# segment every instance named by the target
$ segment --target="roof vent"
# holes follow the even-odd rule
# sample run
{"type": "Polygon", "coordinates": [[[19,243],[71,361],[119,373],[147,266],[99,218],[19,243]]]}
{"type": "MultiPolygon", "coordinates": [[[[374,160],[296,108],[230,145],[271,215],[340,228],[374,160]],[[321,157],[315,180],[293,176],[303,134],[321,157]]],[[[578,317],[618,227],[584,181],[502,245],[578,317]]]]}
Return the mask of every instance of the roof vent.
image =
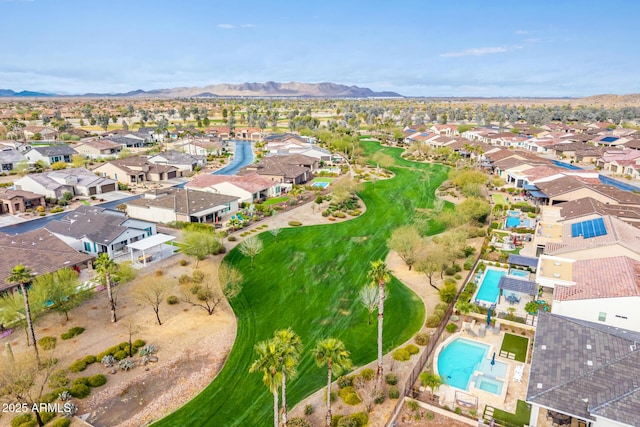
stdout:
{"type": "Polygon", "coordinates": [[[593,366],[593,362],[590,360],[588,360],[587,363],[588,366],[593,366]]]}
{"type": "Polygon", "coordinates": [[[554,273],[554,278],[560,278],[561,274],[560,276],[560,273],[554,273]]]}
{"type": "Polygon", "coordinates": [[[536,388],[538,389],[542,389],[543,385],[542,383],[537,383],[536,388]]]}
{"type": "Polygon", "coordinates": [[[592,349],[592,348],[591,344],[587,344],[586,347],[586,349],[592,349]]]}
{"type": "Polygon", "coordinates": [[[543,344],[542,346],[541,344],[541,349],[544,350],[548,349],[547,348],[547,346],[543,344]]]}

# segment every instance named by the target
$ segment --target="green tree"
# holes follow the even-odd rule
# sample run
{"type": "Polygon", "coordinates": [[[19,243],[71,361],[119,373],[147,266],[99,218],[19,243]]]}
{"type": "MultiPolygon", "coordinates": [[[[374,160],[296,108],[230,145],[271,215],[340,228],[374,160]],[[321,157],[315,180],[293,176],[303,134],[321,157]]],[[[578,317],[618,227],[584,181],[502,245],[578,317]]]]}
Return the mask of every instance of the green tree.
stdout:
{"type": "Polygon", "coordinates": [[[82,156],[78,154],[72,156],[72,166],[75,168],[83,167],[86,163],[86,159],[82,156]]]}
{"type": "Polygon", "coordinates": [[[251,261],[251,266],[253,269],[254,261],[254,257],[260,253],[263,249],[263,243],[258,236],[252,236],[241,243],[239,247],[240,252],[245,256],[250,257],[251,261]]]}
{"type": "Polygon", "coordinates": [[[199,261],[204,259],[209,255],[219,254],[223,249],[223,245],[219,238],[212,233],[201,231],[189,231],[185,233],[183,242],[184,244],[183,253],[189,256],[194,257],[196,261],[195,268],[198,268],[199,261]]]}
{"type": "Polygon", "coordinates": [[[453,283],[447,283],[439,290],[439,294],[441,301],[447,303],[451,303],[454,299],[457,292],[457,288],[455,284],[453,283]]]}
{"type": "Polygon", "coordinates": [[[79,279],[78,273],[70,268],[65,268],[55,272],[39,276],[35,278],[33,286],[34,293],[40,293],[39,299],[52,303],[51,308],[64,316],[66,321],[70,319],[68,313],[88,297],[88,291],[78,291],[79,279]]]}
{"type": "Polygon", "coordinates": [[[273,396],[273,405],[274,427],[279,427],[278,398],[278,394],[279,388],[282,382],[280,367],[280,353],[278,344],[275,339],[268,339],[257,343],[254,347],[255,352],[258,354],[258,358],[250,365],[249,373],[259,372],[263,372],[263,383],[271,392],[273,396]]]}
{"type": "Polygon", "coordinates": [[[421,373],[419,377],[421,384],[425,387],[430,387],[432,394],[437,390],[442,383],[442,381],[439,376],[427,371],[421,373]]]}
{"type": "Polygon", "coordinates": [[[111,316],[111,320],[113,323],[117,322],[116,309],[116,305],[113,294],[112,285],[112,274],[116,269],[116,263],[109,257],[107,253],[101,253],[94,262],[94,266],[96,270],[102,277],[106,286],[109,305],[111,316]]]}
{"type": "Polygon", "coordinates": [[[424,244],[423,240],[420,235],[419,230],[414,225],[404,225],[394,230],[388,242],[388,247],[392,250],[396,251],[408,267],[410,271],[416,260],[420,253],[424,244]]]}
{"type": "Polygon", "coordinates": [[[217,307],[226,299],[233,299],[240,293],[242,289],[241,285],[243,277],[239,271],[226,263],[222,263],[218,271],[218,275],[205,275],[201,283],[191,284],[185,284],[183,287],[183,300],[193,306],[199,307],[203,309],[211,316],[217,307]]]}
{"type": "Polygon", "coordinates": [[[296,378],[298,374],[297,369],[303,348],[302,342],[300,338],[290,327],[286,329],[279,330],[274,333],[274,339],[276,342],[279,353],[279,362],[282,381],[281,387],[282,403],[282,424],[287,427],[287,412],[286,385],[287,379],[292,380],[296,378]]]}
{"type": "Polygon", "coordinates": [[[331,392],[332,376],[340,376],[343,372],[352,370],[352,363],[349,357],[350,353],[346,349],[343,342],[335,338],[327,338],[318,342],[312,353],[318,367],[327,366],[327,379],[326,402],[327,406],[326,423],[326,427],[331,427],[332,416],[331,413],[331,392]]]}
{"type": "Polygon", "coordinates": [[[368,325],[372,324],[371,323],[371,314],[376,310],[378,303],[378,287],[373,284],[369,284],[362,287],[359,293],[359,300],[368,312],[368,325]]]}
{"type": "Polygon", "coordinates": [[[5,281],[7,284],[17,284],[19,287],[23,297],[27,326],[33,345],[36,358],[39,364],[40,361],[36,338],[32,320],[31,308],[29,302],[29,296],[27,286],[32,283],[34,276],[32,269],[24,266],[23,264],[19,264],[13,268],[9,276],[5,281]]]}
{"type": "Polygon", "coordinates": [[[391,276],[391,272],[388,268],[385,262],[379,259],[379,260],[371,262],[371,268],[368,273],[368,277],[372,280],[374,286],[378,285],[378,338],[377,336],[378,345],[377,381],[380,389],[382,385],[383,373],[383,333],[384,311],[385,291],[386,285],[390,280],[391,276]]]}

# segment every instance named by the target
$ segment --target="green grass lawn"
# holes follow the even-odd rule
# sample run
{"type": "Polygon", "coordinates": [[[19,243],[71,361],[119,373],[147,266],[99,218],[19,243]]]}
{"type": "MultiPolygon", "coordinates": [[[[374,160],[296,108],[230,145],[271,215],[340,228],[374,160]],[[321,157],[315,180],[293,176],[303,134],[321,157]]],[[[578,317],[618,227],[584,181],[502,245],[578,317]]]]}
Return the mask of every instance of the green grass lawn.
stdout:
{"type": "Polygon", "coordinates": [[[502,194],[494,193],[492,196],[494,203],[495,204],[499,204],[504,206],[507,205],[507,202],[505,198],[502,194]]]}
{"type": "Polygon", "coordinates": [[[526,360],[527,350],[529,341],[527,337],[514,335],[513,334],[505,333],[500,352],[504,351],[515,354],[515,360],[524,363],[526,360]]]}
{"type": "Polygon", "coordinates": [[[265,206],[269,206],[280,203],[285,202],[289,200],[289,197],[280,197],[276,198],[272,198],[268,199],[262,203],[265,206]]]}
{"type": "Polygon", "coordinates": [[[330,183],[334,181],[336,179],[332,177],[317,177],[312,180],[312,183],[317,182],[328,182],[330,183]]]}
{"type": "Polygon", "coordinates": [[[493,413],[493,417],[498,421],[502,421],[510,424],[507,425],[522,426],[529,424],[531,412],[530,405],[524,401],[518,400],[515,414],[504,411],[496,408],[493,413]]]}
{"type": "MultiPolygon", "coordinates": [[[[367,151],[382,150],[396,158],[399,167],[391,167],[396,176],[392,179],[365,185],[360,195],[368,210],[359,217],[344,223],[283,229],[276,242],[270,233],[260,233],[265,248],[255,259],[255,268],[250,268],[250,261],[235,248],[227,254],[226,260],[244,273],[243,292],[231,302],[238,321],[238,330],[234,345],[223,369],[212,383],[186,405],[156,424],[160,426],[192,425],[197,426],[272,426],[272,396],[262,382],[262,374],[248,374],[249,366],[256,357],[253,347],[257,342],[272,337],[275,330],[291,326],[300,336],[305,346],[298,379],[287,384],[289,408],[326,384],[326,369],[315,366],[310,353],[316,342],[327,337],[334,337],[343,340],[356,367],[366,364],[376,359],[376,324],[367,325],[367,312],[357,300],[359,289],[368,282],[367,275],[371,261],[385,257],[388,251],[386,242],[393,229],[410,221],[417,208],[433,208],[434,190],[446,179],[447,170],[444,166],[413,163],[400,159],[401,149],[381,148],[377,143],[365,142],[367,151]]],[[[387,288],[390,296],[385,305],[384,343],[386,352],[409,339],[422,326],[425,316],[424,305],[418,297],[394,278],[387,288]]]]}

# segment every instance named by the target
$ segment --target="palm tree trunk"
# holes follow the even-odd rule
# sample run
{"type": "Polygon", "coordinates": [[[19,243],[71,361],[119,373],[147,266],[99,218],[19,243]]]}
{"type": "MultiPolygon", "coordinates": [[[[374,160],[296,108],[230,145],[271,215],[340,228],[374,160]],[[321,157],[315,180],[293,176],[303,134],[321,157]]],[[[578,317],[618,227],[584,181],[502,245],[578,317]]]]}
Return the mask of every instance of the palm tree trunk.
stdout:
{"type": "Polygon", "coordinates": [[[274,388],[273,392],[274,402],[274,427],[279,427],[278,405],[278,392],[277,388],[274,388]]]}
{"type": "Polygon", "coordinates": [[[382,385],[383,367],[383,329],[384,311],[385,289],[385,285],[383,281],[379,285],[378,315],[378,355],[377,378],[378,386],[381,387],[382,385]]]}
{"type": "Polygon", "coordinates": [[[107,289],[107,293],[110,307],[111,315],[111,320],[113,323],[117,322],[116,312],[116,308],[115,303],[113,299],[111,279],[110,271],[106,271],[105,274],[105,280],[107,289]]]}
{"type": "Polygon", "coordinates": [[[286,394],[286,374],[283,368],[282,373],[282,425],[285,427],[287,426],[287,415],[286,394]]]}
{"type": "Polygon", "coordinates": [[[326,399],[327,404],[326,427],[331,427],[332,423],[331,424],[332,419],[331,408],[331,400],[332,366],[332,360],[329,360],[327,364],[328,368],[327,390],[326,399]]]}
{"type": "Polygon", "coordinates": [[[40,364],[39,352],[38,351],[36,338],[32,321],[29,301],[28,294],[26,287],[24,283],[20,283],[20,287],[23,294],[25,309],[25,315],[28,329],[30,333],[31,339],[33,343],[35,353],[38,364],[40,364]]]}

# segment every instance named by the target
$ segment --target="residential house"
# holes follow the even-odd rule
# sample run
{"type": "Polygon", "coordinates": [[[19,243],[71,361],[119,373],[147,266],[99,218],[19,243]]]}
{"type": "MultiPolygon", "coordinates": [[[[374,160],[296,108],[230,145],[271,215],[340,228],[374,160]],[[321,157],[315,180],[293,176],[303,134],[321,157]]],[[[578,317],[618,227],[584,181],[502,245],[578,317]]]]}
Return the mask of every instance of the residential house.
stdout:
{"type": "Polygon", "coordinates": [[[92,260],[92,256],[78,252],[63,241],[44,229],[38,229],[12,236],[0,233],[0,279],[0,291],[5,291],[16,287],[5,282],[14,267],[21,264],[31,269],[35,275],[51,273],[66,267],[77,269],[86,268],[87,264],[92,260]]]}
{"type": "Polygon", "coordinates": [[[30,163],[35,163],[42,160],[45,164],[50,165],[57,162],[71,163],[73,155],[78,154],[74,149],[67,145],[54,145],[50,146],[36,146],[25,152],[24,154],[30,163]]]}
{"type": "Polygon", "coordinates": [[[93,140],[79,143],[72,146],[78,153],[84,157],[92,159],[100,159],[108,157],[114,157],[118,156],[123,147],[122,145],[107,139],[103,139],[99,140],[93,140]]]}
{"type": "Polygon", "coordinates": [[[559,178],[543,182],[539,181],[535,183],[546,203],[553,205],[586,197],[591,197],[603,203],[613,204],[636,205],[640,205],[640,195],[611,186],[602,184],[595,176],[589,177],[585,177],[565,175],[559,178]]]}
{"type": "Polygon", "coordinates": [[[182,176],[181,171],[176,167],[167,165],[155,164],[148,161],[148,159],[141,157],[129,157],[131,158],[120,159],[107,162],[97,167],[92,171],[103,177],[114,179],[121,183],[126,185],[143,183],[147,181],[157,182],[176,178],[182,176]]]}
{"type": "Polygon", "coordinates": [[[50,198],[59,198],[63,197],[64,193],[69,192],[75,196],[79,195],[86,196],[93,196],[117,190],[116,182],[110,179],[100,177],[84,168],[76,168],[57,171],[35,174],[29,174],[15,181],[15,189],[20,190],[29,191],[34,193],[43,195],[50,198]]]}
{"type": "Polygon", "coordinates": [[[317,170],[318,161],[313,158],[298,154],[280,155],[264,157],[259,162],[240,169],[238,175],[258,174],[276,182],[292,184],[302,184],[313,178],[313,171],[317,170]]]}
{"type": "Polygon", "coordinates": [[[17,150],[13,148],[8,147],[0,148],[0,173],[7,173],[11,171],[16,169],[16,168],[20,162],[24,162],[26,164],[27,160],[26,157],[17,150]]]}
{"type": "Polygon", "coordinates": [[[48,126],[35,126],[27,126],[22,129],[25,139],[30,140],[34,139],[39,136],[38,140],[53,141],[58,139],[59,132],[55,129],[48,126]]]}
{"type": "Polygon", "coordinates": [[[240,203],[253,203],[263,201],[270,197],[278,197],[281,193],[281,187],[279,183],[263,177],[257,174],[252,174],[241,176],[230,176],[222,175],[202,174],[197,176],[185,185],[185,189],[190,189],[209,192],[211,193],[228,195],[238,197],[240,203]]]}
{"type": "Polygon", "coordinates": [[[29,191],[13,190],[6,188],[0,188],[0,214],[7,214],[14,215],[25,212],[29,209],[34,209],[40,206],[46,206],[45,198],[43,195],[30,192],[29,191]]]}
{"type": "Polygon", "coordinates": [[[145,193],[143,198],[136,199],[127,203],[127,212],[130,217],[145,220],[166,223],[177,221],[219,224],[230,215],[238,211],[238,197],[221,194],[215,194],[202,191],[195,191],[186,189],[169,188],[145,193]]]}
{"type": "Polygon", "coordinates": [[[262,129],[253,127],[248,128],[236,127],[234,131],[235,131],[235,137],[241,139],[246,139],[256,141],[262,139],[262,129]]]}
{"type": "Polygon", "coordinates": [[[148,162],[157,165],[165,165],[172,166],[180,170],[189,172],[198,167],[202,167],[206,165],[206,156],[200,155],[193,155],[171,150],[167,151],[161,152],[148,158],[148,162]]]}
{"type": "Polygon", "coordinates": [[[591,197],[587,197],[558,204],[552,207],[546,207],[543,209],[558,209],[562,221],[584,220],[595,219],[601,216],[612,215],[632,225],[640,225],[640,205],[635,205],[609,204],[603,203],[591,197]]]}
{"type": "Polygon", "coordinates": [[[155,223],[127,217],[123,212],[102,208],[98,206],[86,206],[82,205],[59,220],[50,221],[45,227],[47,230],[75,249],[96,256],[105,252],[112,259],[127,253],[127,245],[153,235],[157,233],[155,223]]]}
{"type": "Polygon", "coordinates": [[[577,425],[596,427],[629,427],[637,425],[640,402],[640,388],[637,383],[640,375],[640,333],[636,330],[616,328],[601,323],[585,321],[547,313],[540,313],[533,343],[532,359],[527,390],[526,401],[532,405],[529,426],[549,425],[560,412],[568,420],[574,419],[577,425]]]}

